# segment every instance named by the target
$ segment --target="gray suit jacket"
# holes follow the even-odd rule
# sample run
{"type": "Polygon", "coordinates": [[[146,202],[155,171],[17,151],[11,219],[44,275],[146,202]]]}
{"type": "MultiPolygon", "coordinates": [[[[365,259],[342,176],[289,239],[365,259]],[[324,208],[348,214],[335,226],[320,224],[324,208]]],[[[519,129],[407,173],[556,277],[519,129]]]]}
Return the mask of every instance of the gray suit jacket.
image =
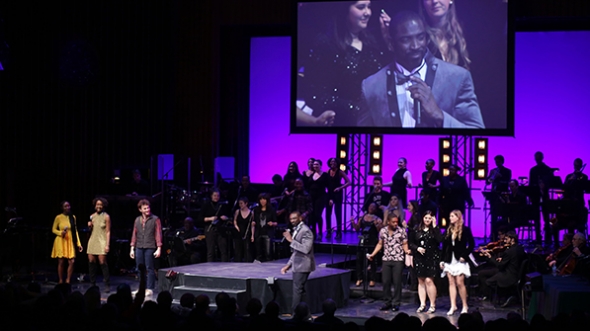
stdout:
{"type": "MultiPolygon", "coordinates": [[[[431,87],[435,99],[444,116],[443,123],[443,128],[484,128],[484,125],[470,73],[466,69],[443,61],[427,53],[425,58],[427,65],[427,71],[425,79],[426,84],[431,87]]],[[[362,92],[363,100],[361,104],[361,114],[358,120],[358,126],[401,127],[401,118],[397,98],[395,82],[395,63],[391,63],[362,82],[362,92]]],[[[437,127],[435,124],[422,117],[422,124],[418,127],[437,127]]]]}
{"type": "Polygon", "coordinates": [[[309,227],[305,224],[303,223],[290,245],[293,251],[288,263],[291,267],[293,272],[311,272],[315,270],[315,260],[313,250],[313,245],[314,241],[313,234],[309,227]]]}

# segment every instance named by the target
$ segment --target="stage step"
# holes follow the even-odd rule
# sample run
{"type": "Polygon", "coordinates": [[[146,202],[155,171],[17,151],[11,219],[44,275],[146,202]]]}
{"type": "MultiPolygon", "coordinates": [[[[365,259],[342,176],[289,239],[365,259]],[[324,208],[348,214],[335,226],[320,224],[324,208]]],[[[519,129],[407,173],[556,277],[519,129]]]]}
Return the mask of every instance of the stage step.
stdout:
{"type": "Polygon", "coordinates": [[[227,292],[231,290],[246,290],[248,285],[248,278],[237,278],[240,276],[235,274],[236,278],[217,277],[203,276],[199,275],[183,274],[185,287],[200,288],[215,288],[227,292]]]}

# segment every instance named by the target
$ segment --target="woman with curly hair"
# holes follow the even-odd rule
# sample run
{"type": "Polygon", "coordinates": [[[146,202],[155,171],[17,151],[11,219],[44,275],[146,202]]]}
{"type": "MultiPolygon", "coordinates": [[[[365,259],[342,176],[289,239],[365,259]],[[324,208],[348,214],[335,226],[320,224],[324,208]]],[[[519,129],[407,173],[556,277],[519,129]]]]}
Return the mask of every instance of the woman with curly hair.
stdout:
{"type": "Polygon", "coordinates": [[[107,255],[110,248],[110,238],[111,220],[109,214],[104,211],[108,204],[107,200],[101,197],[93,199],[93,204],[95,211],[90,217],[90,221],[88,222],[88,226],[91,231],[90,237],[88,243],[87,252],[89,264],[89,274],[90,280],[93,286],[96,285],[97,265],[97,259],[103,274],[103,280],[105,284],[105,292],[110,292],[110,281],[109,270],[107,262],[107,255]]]}
{"type": "Polygon", "coordinates": [[[458,20],[455,8],[454,0],[419,0],[419,12],[423,19],[428,24],[428,30],[431,42],[429,48],[433,55],[447,62],[455,64],[469,70],[469,66],[471,62],[467,49],[466,42],[461,25],[458,20]]]}

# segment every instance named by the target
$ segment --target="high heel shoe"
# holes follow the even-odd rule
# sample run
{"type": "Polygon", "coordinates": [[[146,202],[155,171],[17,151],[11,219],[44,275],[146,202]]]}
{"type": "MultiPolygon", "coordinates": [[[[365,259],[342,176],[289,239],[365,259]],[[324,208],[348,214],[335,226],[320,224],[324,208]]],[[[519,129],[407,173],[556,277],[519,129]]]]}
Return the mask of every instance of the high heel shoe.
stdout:
{"type": "Polygon", "coordinates": [[[370,281],[369,283],[369,287],[374,287],[375,286],[375,282],[374,281],[370,281]]]}
{"type": "Polygon", "coordinates": [[[451,307],[449,311],[447,312],[447,316],[451,316],[454,315],[455,311],[456,313],[457,308],[455,307],[456,308],[451,307]]]}
{"type": "Polygon", "coordinates": [[[362,285],[363,281],[361,280],[357,280],[356,285],[358,287],[362,285]]]}
{"type": "Polygon", "coordinates": [[[430,307],[427,312],[430,314],[431,314],[436,312],[436,307],[434,306],[430,306],[430,307]]]}
{"type": "Polygon", "coordinates": [[[426,305],[421,305],[416,311],[416,313],[420,313],[424,311],[426,307],[424,306],[426,305]]]}
{"type": "Polygon", "coordinates": [[[469,307],[463,307],[461,313],[461,314],[465,314],[469,313],[469,307]]]}

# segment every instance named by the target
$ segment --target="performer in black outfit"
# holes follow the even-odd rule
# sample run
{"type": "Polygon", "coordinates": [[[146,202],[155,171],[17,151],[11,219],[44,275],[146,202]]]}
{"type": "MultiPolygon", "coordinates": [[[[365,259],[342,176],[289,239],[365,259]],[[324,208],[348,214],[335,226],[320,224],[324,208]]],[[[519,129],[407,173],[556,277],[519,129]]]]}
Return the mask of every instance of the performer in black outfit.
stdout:
{"type": "Polygon", "coordinates": [[[308,223],[308,220],[311,216],[313,209],[311,197],[308,192],[304,190],[304,184],[302,178],[297,178],[294,183],[295,189],[291,194],[287,192],[284,199],[285,203],[285,207],[277,212],[278,215],[282,215],[284,214],[289,215],[296,211],[300,213],[300,215],[304,222],[308,223]]]}
{"type": "MultiPolygon", "coordinates": [[[[356,268],[357,278],[356,286],[360,286],[365,278],[364,262],[365,258],[365,252],[373,252],[374,249],[378,241],[378,235],[379,231],[383,225],[383,221],[376,213],[378,209],[375,203],[371,203],[366,214],[359,218],[356,223],[353,223],[353,226],[357,232],[361,232],[361,239],[362,237],[361,245],[363,248],[362,250],[360,246],[357,250],[356,268]]],[[[372,259],[369,264],[370,268],[368,275],[369,286],[372,287],[375,285],[375,279],[377,267],[375,259],[372,259]]]]}
{"type": "Polygon", "coordinates": [[[268,261],[273,259],[271,239],[275,237],[275,229],[278,225],[276,212],[270,202],[270,195],[263,193],[259,195],[258,203],[260,205],[254,208],[254,213],[255,231],[254,231],[256,258],[257,261],[268,261]]]}
{"type": "Polygon", "coordinates": [[[440,188],[442,178],[442,174],[438,171],[434,170],[435,162],[433,159],[427,159],[425,166],[426,170],[422,174],[422,182],[421,186],[423,187],[423,192],[428,193],[431,201],[438,203],[439,188],[440,188]]]}
{"type": "Polygon", "coordinates": [[[553,234],[556,244],[559,239],[559,231],[563,229],[567,229],[569,233],[573,234],[576,230],[579,232],[584,233],[588,217],[588,210],[585,206],[584,195],[585,191],[588,187],[588,176],[583,173],[584,166],[582,159],[576,158],[574,161],[574,172],[566,176],[563,187],[564,192],[563,194],[562,207],[563,213],[556,215],[556,221],[553,225],[553,234]]]}
{"type": "Polygon", "coordinates": [[[227,244],[228,237],[227,232],[227,222],[229,219],[227,215],[227,201],[219,202],[220,194],[218,190],[213,190],[211,194],[211,200],[203,204],[199,217],[199,218],[205,225],[205,232],[207,248],[207,262],[215,262],[215,250],[218,249],[220,253],[222,262],[229,262],[227,244]]]}
{"type": "MultiPolygon", "coordinates": [[[[511,231],[521,226],[526,225],[529,215],[528,203],[526,195],[519,190],[519,182],[513,179],[509,183],[509,192],[500,196],[501,207],[503,216],[507,218],[505,222],[501,222],[501,225],[507,226],[511,231]]],[[[498,223],[495,229],[498,233],[500,223],[498,223]]]]}
{"type": "Polygon", "coordinates": [[[284,175],[283,180],[284,185],[286,190],[290,192],[292,192],[295,188],[294,184],[296,179],[302,177],[302,176],[299,170],[298,165],[296,162],[293,161],[289,163],[287,173],[284,175]]]}
{"type": "Polygon", "coordinates": [[[251,186],[250,178],[248,175],[244,175],[241,180],[241,184],[238,196],[238,198],[245,197],[250,201],[256,201],[258,196],[258,193],[256,189],[251,186]]]}
{"type": "MultiPolygon", "coordinates": [[[[410,212],[410,216],[407,222],[407,228],[408,238],[411,238],[414,234],[418,225],[420,225],[422,221],[422,217],[420,216],[419,207],[418,201],[414,200],[410,200],[408,204],[408,211],[410,212]]],[[[414,263],[409,267],[410,277],[410,291],[418,291],[418,279],[414,263]]]]}
{"type": "Polygon", "coordinates": [[[365,196],[362,210],[363,214],[368,212],[368,208],[371,203],[375,203],[378,209],[377,208],[376,214],[383,220],[383,212],[390,200],[390,194],[382,189],[383,185],[382,178],[379,176],[375,176],[373,180],[373,188],[372,192],[365,196]]]}
{"type": "Polygon", "coordinates": [[[337,224],[337,228],[336,239],[340,239],[342,236],[342,214],[343,194],[343,190],[351,184],[350,180],[346,174],[339,167],[340,164],[336,158],[330,158],[328,162],[330,169],[328,173],[329,175],[328,190],[328,202],[326,206],[326,224],[327,230],[326,237],[329,238],[332,234],[332,210],[334,210],[337,224]],[[344,184],[341,183],[344,179],[344,184]]]}
{"type": "Polygon", "coordinates": [[[328,174],[322,171],[322,164],[321,160],[317,159],[313,162],[314,172],[310,178],[309,191],[312,201],[313,208],[312,215],[307,224],[311,229],[314,234],[314,238],[317,240],[321,239],[323,231],[323,221],[322,214],[326,205],[327,199],[327,189],[330,179],[328,174]]]}
{"type": "Polygon", "coordinates": [[[179,266],[200,263],[206,250],[206,246],[203,240],[205,238],[204,233],[201,229],[196,228],[194,225],[194,220],[190,217],[186,217],[183,222],[183,227],[176,232],[176,237],[182,242],[182,246],[178,247],[179,243],[174,245],[174,249],[171,258],[171,266],[179,266]]]}
{"type": "Polygon", "coordinates": [[[470,190],[465,179],[456,172],[460,170],[456,165],[451,165],[449,168],[449,176],[444,176],[441,185],[441,215],[449,215],[454,210],[460,210],[462,215],[465,213],[466,203],[473,207],[473,201],[470,190]]]}
{"type": "Polygon", "coordinates": [[[430,197],[430,192],[432,192],[432,190],[423,190],[420,192],[419,209],[419,214],[424,215],[426,211],[431,211],[431,212],[435,218],[437,217],[438,207],[437,203],[430,197]]]}
{"type": "Polygon", "coordinates": [[[234,226],[236,230],[233,237],[235,251],[234,262],[253,262],[251,251],[252,245],[254,241],[254,234],[253,230],[255,226],[253,212],[248,207],[248,199],[245,197],[241,197],[238,202],[239,208],[234,215],[234,226]]]}
{"type": "Polygon", "coordinates": [[[408,239],[409,246],[412,252],[414,266],[418,279],[418,292],[420,301],[420,305],[416,312],[423,312],[426,308],[426,299],[427,295],[430,302],[428,313],[434,313],[436,310],[436,302],[437,290],[434,283],[434,279],[439,271],[440,251],[440,244],[443,240],[439,229],[436,225],[436,220],[432,211],[425,211],[421,224],[411,234],[408,239]]]}
{"type": "Polygon", "coordinates": [[[315,172],[314,169],[314,164],[315,160],[314,158],[310,158],[307,163],[308,169],[307,169],[302,173],[302,177],[301,177],[303,181],[305,190],[309,192],[310,187],[309,187],[311,180],[311,178],[315,172]]]}
{"type": "Polygon", "coordinates": [[[550,219],[548,210],[544,205],[549,199],[548,189],[554,174],[554,170],[548,166],[543,162],[544,156],[542,152],[538,151],[534,154],[536,165],[530,169],[529,176],[529,195],[533,210],[535,210],[534,221],[535,227],[536,241],[541,243],[541,226],[539,210],[542,209],[544,234],[545,244],[550,246],[552,242],[552,236],[550,219]]]}
{"type": "Polygon", "coordinates": [[[404,209],[408,208],[407,207],[407,188],[412,186],[412,179],[411,174],[407,168],[407,162],[406,158],[402,157],[398,159],[398,168],[394,174],[392,178],[392,182],[384,185],[386,186],[390,185],[391,187],[390,194],[397,194],[401,201],[404,209]]]}
{"type": "Polygon", "coordinates": [[[489,201],[491,216],[491,232],[492,241],[496,241],[497,239],[495,235],[500,224],[507,224],[506,220],[500,221],[499,216],[506,216],[501,213],[502,204],[501,201],[501,195],[508,192],[508,183],[512,177],[512,171],[504,166],[505,159],[502,155],[498,155],[494,157],[496,167],[491,170],[486,184],[492,184],[490,199],[489,201]]]}

